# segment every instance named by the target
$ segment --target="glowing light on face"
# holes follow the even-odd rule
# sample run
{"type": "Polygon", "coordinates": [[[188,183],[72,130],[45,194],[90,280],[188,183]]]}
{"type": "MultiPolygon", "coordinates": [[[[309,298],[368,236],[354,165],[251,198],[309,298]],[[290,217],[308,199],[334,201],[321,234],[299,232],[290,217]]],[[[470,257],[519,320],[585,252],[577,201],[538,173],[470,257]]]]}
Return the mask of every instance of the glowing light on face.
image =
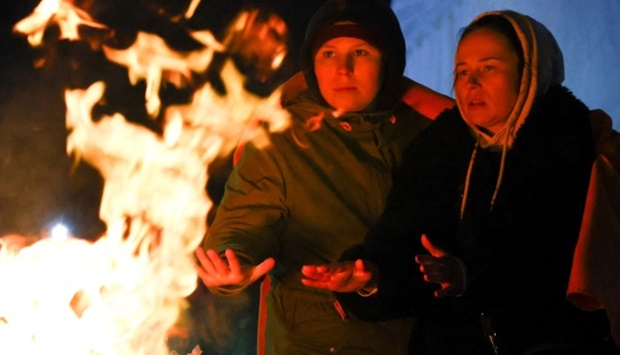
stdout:
{"type": "Polygon", "coordinates": [[[327,103],[338,110],[347,111],[361,111],[367,108],[375,99],[381,87],[381,53],[378,49],[361,39],[350,37],[338,37],[325,42],[318,50],[314,59],[314,68],[321,94],[327,103]]]}
{"type": "Polygon", "coordinates": [[[507,38],[503,35],[488,29],[478,29],[468,34],[459,44],[455,60],[455,81],[454,86],[456,99],[463,114],[468,121],[492,133],[496,133],[503,127],[514,107],[518,97],[519,79],[519,62],[518,57],[507,38]]]}
{"type": "MultiPolygon", "coordinates": [[[[196,285],[197,278],[194,261],[194,251],[206,232],[206,216],[211,204],[206,194],[207,167],[216,157],[228,155],[241,139],[253,139],[259,146],[268,144],[267,133],[258,122],[265,122],[271,131],[281,131],[289,125],[289,114],[280,107],[280,91],[263,99],[246,91],[243,77],[230,61],[223,66],[221,74],[227,94],[222,97],[207,83],[196,90],[190,103],[165,107],[163,133],[159,135],[143,126],[131,123],[118,113],[93,120],[91,113],[103,96],[106,84],[98,82],[83,90],[69,90],[65,92],[68,153],[94,166],[105,180],[99,217],[107,224],[106,233],[94,242],[73,238],[50,238],[34,241],[29,238],[14,236],[0,238],[0,353],[15,354],[45,353],[74,354],[167,354],[166,336],[196,285]]],[[[124,57],[130,77],[153,80],[152,92],[163,71],[173,67],[180,73],[207,69],[214,51],[221,49],[207,31],[192,34],[206,43],[204,49],[187,53],[175,53],[154,35],[142,35],[129,51],[105,53],[112,59],[119,61],[124,57]]]]}

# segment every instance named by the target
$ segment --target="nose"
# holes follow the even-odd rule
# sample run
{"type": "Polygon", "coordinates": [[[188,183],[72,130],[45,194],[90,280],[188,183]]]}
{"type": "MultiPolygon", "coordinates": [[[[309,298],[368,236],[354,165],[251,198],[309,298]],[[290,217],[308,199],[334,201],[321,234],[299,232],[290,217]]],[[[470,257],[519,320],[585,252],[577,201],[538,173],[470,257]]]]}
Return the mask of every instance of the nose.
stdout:
{"type": "Polygon", "coordinates": [[[344,75],[349,75],[353,73],[354,69],[354,59],[352,55],[348,55],[344,56],[341,56],[338,61],[338,65],[337,70],[338,73],[344,75]]]}
{"type": "Polygon", "coordinates": [[[467,82],[468,86],[472,87],[476,87],[480,86],[480,72],[476,70],[475,70],[471,72],[470,73],[467,78],[467,82]]]}

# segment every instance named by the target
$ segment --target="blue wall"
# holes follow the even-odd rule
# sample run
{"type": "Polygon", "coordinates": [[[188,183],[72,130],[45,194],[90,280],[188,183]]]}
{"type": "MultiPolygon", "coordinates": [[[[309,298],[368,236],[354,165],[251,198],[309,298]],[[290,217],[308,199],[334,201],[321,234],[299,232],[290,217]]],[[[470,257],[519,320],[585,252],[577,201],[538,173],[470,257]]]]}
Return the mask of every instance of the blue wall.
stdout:
{"type": "Polygon", "coordinates": [[[408,55],[408,64],[406,70],[408,76],[440,92],[453,96],[451,85],[451,74],[458,31],[482,12],[493,10],[511,9],[529,15],[547,26],[555,36],[564,54],[565,68],[565,83],[588,107],[604,109],[614,119],[614,128],[620,131],[620,0],[474,0],[444,0],[440,1],[420,0],[392,0],[392,6],[400,20],[407,41],[408,55]]]}

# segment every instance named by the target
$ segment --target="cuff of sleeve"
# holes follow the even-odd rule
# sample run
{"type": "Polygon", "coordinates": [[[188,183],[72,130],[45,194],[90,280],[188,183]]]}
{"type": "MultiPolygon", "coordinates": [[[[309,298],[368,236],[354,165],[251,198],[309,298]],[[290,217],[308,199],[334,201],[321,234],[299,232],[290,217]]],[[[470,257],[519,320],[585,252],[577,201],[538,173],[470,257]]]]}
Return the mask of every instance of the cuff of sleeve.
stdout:
{"type": "Polygon", "coordinates": [[[455,258],[459,265],[463,282],[463,287],[462,291],[455,297],[459,297],[463,296],[467,289],[468,282],[467,278],[466,267],[462,260],[459,258],[455,258]]]}
{"type": "Polygon", "coordinates": [[[361,289],[357,291],[357,294],[363,297],[369,297],[377,293],[379,288],[375,287],[370,290],[365,289],[361,289]]]}

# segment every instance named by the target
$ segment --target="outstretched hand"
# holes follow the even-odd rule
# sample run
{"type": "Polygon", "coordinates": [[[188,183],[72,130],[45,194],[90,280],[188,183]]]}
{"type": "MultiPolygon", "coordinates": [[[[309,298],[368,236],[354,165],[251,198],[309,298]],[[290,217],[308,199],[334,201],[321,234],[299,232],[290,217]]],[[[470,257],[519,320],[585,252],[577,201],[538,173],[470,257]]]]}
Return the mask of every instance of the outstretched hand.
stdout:
{"type": "Polygon", "coordinates": [[[268,258],[256,266],[242,266],[232,249],[226,249],[224,259],[213,249],[209,249],[205,252],[203,248],[199,247],[196,250],[196,255],[201,265],[196,265],[196,269],[200,278],[207,287],[214,287],[231,285],[246,286],[259,279],[273,268],[276,261],[272,258],[268,258]]]}
{"type": "Polygon", "coordinates": [[[372,264],[369,263],[370,269],[360,258],[354,262],[350,261],[327,265],[306,265],[302,266],[302,270],[303,277],[301,281],[304,285],[311,287],[327,289],[332,291],[345,293],[348,292],[355,292],[367,287],[371,287],[370,283],[374,277],[372,264]]]}
{"type": "Polygon", "coordinates": [[[465,292],[466,286],[466,278],[465,267],[459,259],[434,246],[426,236],[422,234],[422,245],[429,251],[430,255],[416,255],[415,260],[420,266],[420,270],[424,275],[424,281],[439,284],[441,288],[434,292],[435,297],[456,296],[460,296],[465,292]]]}

